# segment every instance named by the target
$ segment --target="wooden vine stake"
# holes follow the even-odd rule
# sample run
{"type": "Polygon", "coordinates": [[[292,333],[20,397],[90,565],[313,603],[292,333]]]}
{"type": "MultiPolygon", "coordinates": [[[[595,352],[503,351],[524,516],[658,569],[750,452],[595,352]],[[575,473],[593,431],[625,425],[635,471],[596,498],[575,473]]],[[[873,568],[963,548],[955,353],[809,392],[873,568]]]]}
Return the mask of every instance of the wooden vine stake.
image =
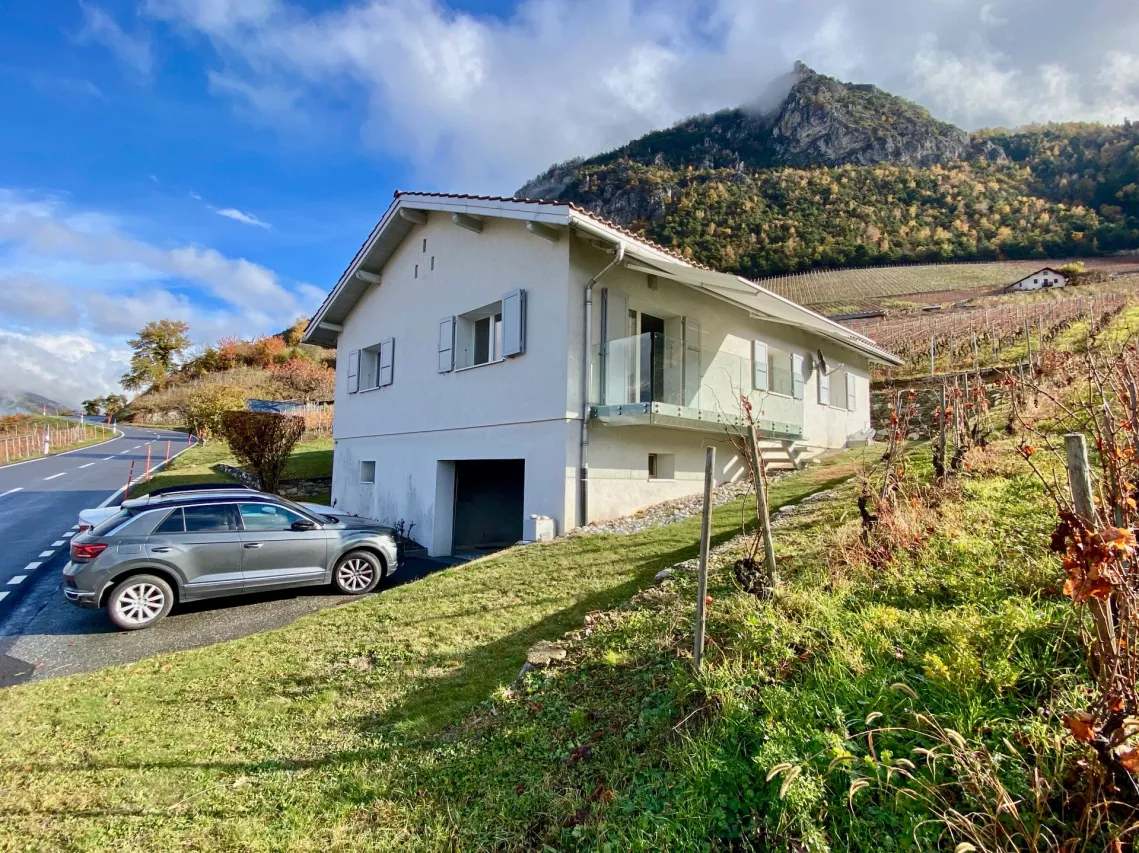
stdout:
{"type": "MultiPolygon", "coordinates": [[[[1066,461],[1073,504],[1076,511],[1094,531],[1098,526],[1093,499],[1093,491],[1085,437],[1082,433],[1065,434],[1066,461]]],[[[1093,596],[1088,601],[1094,625],[1096,638],[1096,657],[1101,670],[1097,675],[1103,677],[1102,670],[1109,667],[1117,657],[1113,619],[1109,602],[1093,596]]]]}
{"type": "Polygon", "coordinates": [[[764,547],[765,562],[768,573],[768,579],[772,590],[778,584],[778,578],[769,515],[767,497],[760,453],[754,424],[749,424],[747,435],[750,461],[756,491],[757,515],[764,547]]]}
{"type": "Polygon", "coordinates": [[[708,560],[710,547],[712,502],[715,465],[715,447],[711,446],[706,449],[706,462],[698,576],[698,590],[696,606],[696,617],[694,647],[694,665],[697,671],[701,670],[704,647],[705,633],[705,610],[707,591],[708,560]]]}

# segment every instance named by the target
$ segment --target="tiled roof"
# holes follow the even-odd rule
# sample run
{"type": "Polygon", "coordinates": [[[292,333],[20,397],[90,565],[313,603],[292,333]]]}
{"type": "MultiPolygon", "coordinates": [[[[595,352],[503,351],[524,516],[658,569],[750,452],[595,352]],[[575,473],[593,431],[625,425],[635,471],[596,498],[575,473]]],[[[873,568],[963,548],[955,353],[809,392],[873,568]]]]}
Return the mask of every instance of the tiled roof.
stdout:
{"type": "Polygon", "coordinates": [[[721,271],[694,261],[671,249],[663,246],[645,237],[594,213],[572,202],[561,200],[537,199],[438,192],[422,192],[395,190],[394,199],[407,195],[412,195],[435,198],[459,200],[485,201],[499,203],[534,204],[567,207],[579,215],[590,219],[692,267],[713,272],[721,271]]]}

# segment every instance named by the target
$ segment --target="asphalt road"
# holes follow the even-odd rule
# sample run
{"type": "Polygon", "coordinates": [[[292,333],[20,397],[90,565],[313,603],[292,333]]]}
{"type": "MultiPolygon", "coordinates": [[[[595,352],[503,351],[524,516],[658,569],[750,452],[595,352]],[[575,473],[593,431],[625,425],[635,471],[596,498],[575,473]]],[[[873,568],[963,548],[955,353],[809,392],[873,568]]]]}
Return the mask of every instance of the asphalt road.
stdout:
{"type": "MultiPolygon", "coordinates": [[[[81,609],[64,600],[61,571],[69,556],[68,542],[75,531],[79,511],[110,501],[125,484],[131,460],[135,460],[135,477],[143,473],[149,444],[153,468],[165,459],[167,439],[172,441],[172,454],[186,446],[186,435],[125,426],[123,437],[108,443],[15,466],[0,468],[0,688],[31,680],[91,670],[138,660],[155,654],[198,647],[279,627],[312,612],[358,599],[330,593],[331,587],[317,587],[175,605],[170,615],[151,629],[133,632],[116,632],[103,611],[81,609]]],[[[446,567],[451,561],[411,556],[397,574],[381,583],[377,593],[446,567]]]]}

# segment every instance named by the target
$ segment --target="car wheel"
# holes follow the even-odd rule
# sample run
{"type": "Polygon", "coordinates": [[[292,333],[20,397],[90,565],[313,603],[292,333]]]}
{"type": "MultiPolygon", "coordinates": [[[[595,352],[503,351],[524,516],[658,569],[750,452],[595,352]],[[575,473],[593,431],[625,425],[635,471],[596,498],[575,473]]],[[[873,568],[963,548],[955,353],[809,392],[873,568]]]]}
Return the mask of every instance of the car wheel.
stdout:
{"type": "Polygon", "coordinates": [[[158,576],[143,574],[129,577],[114,588],[107,601],[108,616],[113,624],[121,630],[138,630],[150,627],[168,614],[174,602],[174,594],[168,582],[158,576]]]}
{"type": "Polygon", "coordinates": [[[352,595],[361,595],[371,591],[377,586],[383,575],[383,568],[380,560],[370,552],[359,550],[350,552],[339,560],[333,573],[333,584],[340,592],[352,595]]]}

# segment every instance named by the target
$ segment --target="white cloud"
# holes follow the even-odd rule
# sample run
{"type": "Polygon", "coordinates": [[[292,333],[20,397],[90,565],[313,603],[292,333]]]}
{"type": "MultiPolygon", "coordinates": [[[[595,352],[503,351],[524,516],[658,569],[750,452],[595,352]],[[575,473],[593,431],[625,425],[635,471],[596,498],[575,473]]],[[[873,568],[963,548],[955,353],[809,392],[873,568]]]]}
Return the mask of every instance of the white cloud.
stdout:
{"type": "Polygon", "coordinates": [[[821,71],[877,85],[927,104],[938,116],[968,126],[1066,118],[1117,120],[1139,99],[1132,63],[1139,63],[1139,5],[1109,0],[947,0],[914,4],[913,0],[570,0],[521,0],[505,19],[456,11],[439,0],[354,0],[318,13],[296,0],[146,0],[144,11],[183,32],[207,36],[217,55],[207,72],[211,92],[293,132],[354,112],[365,143],[410,162],[427,185],[503,191],[511,189],[553,161],[602,151],[686,116],[749,102],[800,57],[821,71]],[[330,111],[329,103],[351,109],[330,111]]]}
{"type": "Polygon", "coordinates": [[[83,13],[84,25],[75,37],[76,41],[82,44],[95,43],[103,45],[127,68],[144,78],[149,78],[153,70],[153,61],[149,39],[144,35],[134,35],[126,33],[108,13],[98,6],[85,0],[80,0],[80,7],[83,13]]]}
{"type": "Polygon", "coordinates": [[[268,230],[272,230],[272,225],[259,219],[255,215],[244,212],[234,208],[224,208],[216,211],[218,215],[222,216],[241,223],[261,228],[268,230]]]}
{"type": "Polygon", "coordinates": [[[231,333],[245,337],[278,331],[317,305],[324,294],[307,284],[283,282],[272,270],[243,258],[230,258],[212,248],[192,245],[159,246],[132,236],[120,218],[102,211],[76,209],[58,196],[25,193],[0,188],[0,341],[0,390],[32,391],[69,404],[113,390],[130,359],[125,339],[149,320],[167,318],[186,321],[196,342],[211,342],[231,333]]]}

